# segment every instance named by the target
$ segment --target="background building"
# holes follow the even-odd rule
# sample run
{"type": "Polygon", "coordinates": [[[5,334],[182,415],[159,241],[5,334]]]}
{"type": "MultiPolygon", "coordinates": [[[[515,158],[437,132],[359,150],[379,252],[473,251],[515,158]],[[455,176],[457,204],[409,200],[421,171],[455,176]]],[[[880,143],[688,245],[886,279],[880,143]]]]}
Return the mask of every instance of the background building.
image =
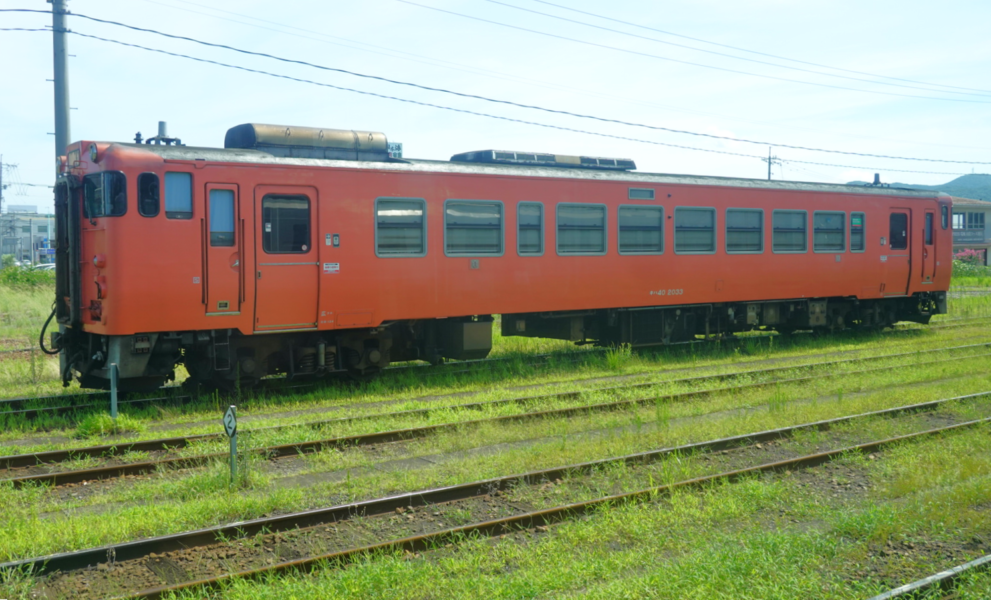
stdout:
{"type": "Polygon", "coordinates": [[[991,237],[988,230],[988,224],[991,219],[991,202],[954,197],[952,222],[953,236],[953,249],[954,253],[967,249],[974,249],[983,255],[983,265],[988,265],[988,250],[991,245],[991,237]]]}
{"type": "Polygon", "coordinates": [[[50,234],[53,230],[54,224],[54,214],[39,214],[37,207],[32,205],[9,205],[4,212],[0,214],[0,255],[13,254],[16,261],[24,262],[29,260],[31,264],[48,263],[54,261],[54,254],[49,254],[50,242],[50,234]]]}

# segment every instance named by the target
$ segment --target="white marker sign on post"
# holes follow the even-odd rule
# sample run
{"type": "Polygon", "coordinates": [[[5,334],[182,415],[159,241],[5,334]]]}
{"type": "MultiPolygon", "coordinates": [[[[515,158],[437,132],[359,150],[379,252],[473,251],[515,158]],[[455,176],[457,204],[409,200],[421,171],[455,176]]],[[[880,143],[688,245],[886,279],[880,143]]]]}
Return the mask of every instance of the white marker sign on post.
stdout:
{"type": "Polygon", "coordinates": [[[237,430],[236,409],[235,405],[231,405],[224,415],[223,422],[225,432],[230,439],[230,457],[231,483],[232,487],[236,483],[237,467],[237,430]]]}

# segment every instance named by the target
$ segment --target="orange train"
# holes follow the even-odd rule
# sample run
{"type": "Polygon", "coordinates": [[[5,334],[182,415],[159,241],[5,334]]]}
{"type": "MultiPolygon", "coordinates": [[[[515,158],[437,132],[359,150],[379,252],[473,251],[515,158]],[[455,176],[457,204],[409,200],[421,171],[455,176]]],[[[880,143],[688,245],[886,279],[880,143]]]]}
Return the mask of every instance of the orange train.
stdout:
{"type": "Polygon", "coordinates": [[[60,161],[56,192],[57,333],[52,334],[52,352],[60,352],[63,382],[77,378],[85,388],[107,388],[115,364],[121,389],[151,389],[172,378],[182,363],[194,381],[225,387],[278,373],[301,378],[341,371],[364,377],[395,361],[481,358],[490,351],[493,315],[501,315],[502,335],[545,337],[600,344],[656,345],[761,328],[785,332],[801,329],[881,328],[902,320],[924,323],[944,311],[951,272],[950,198],[946,195],[878,186],[854,186],[640,173],[631,160],[489,150],[454,155],[449,162],[391,157],[384,134],[247,124],[229,129],[223,149],[187,147],[154,137],[150,143],[76,142],[60,161]]]}

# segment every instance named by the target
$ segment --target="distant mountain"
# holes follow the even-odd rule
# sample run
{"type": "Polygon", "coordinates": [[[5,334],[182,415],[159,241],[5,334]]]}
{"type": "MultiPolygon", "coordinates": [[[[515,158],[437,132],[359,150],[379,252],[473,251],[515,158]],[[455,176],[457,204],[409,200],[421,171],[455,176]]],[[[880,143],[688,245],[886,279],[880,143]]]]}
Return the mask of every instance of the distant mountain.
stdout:
{"type": "MultiPolygon", "coordinates": [[[[991,174],[968,174],[957,178],[945,184],[937,185],[920,185],[900,183],[890,183],[890,187],[894,187],[938,191],[943,192],[952,196],[987,201],[991,201],[991,174]]],[[[855,181],[849,185],[867,185],[869,182],[855,181]]]]}

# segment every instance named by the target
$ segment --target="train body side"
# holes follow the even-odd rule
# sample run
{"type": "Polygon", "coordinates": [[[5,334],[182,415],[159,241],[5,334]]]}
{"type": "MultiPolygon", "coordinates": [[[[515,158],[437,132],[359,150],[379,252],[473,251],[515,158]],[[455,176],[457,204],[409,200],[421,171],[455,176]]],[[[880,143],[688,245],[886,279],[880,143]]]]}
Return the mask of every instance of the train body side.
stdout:
{"type": "MultiPolygon", "coordinates": [[[[99,164],[79,163],[74,171],[79,176],[102,170],[124,173],[127,187],[127,210],[122,216],[78,217],[79,321],[68,328],[125,340],[115,354],[122,363],[135,346],[165,344],[165,333],[175,340],[175,357],[192,341],[216,344],[215,330],[241,337],[270,335],[269,352],[285,353],[286,336],[339,332],[324,341],[342,362],[341,335],[405,323],[493,315],[519,315],[521,336],[533,315],[590,315],[605,310],[841,298],[854,302],[923,297],[944,300],[951,274],[952,231],[948,228],[949,200],[943,197],[752,187],[671,182],[656,183],[501,174],[496,169],[474,173],[402,170],[167,159],[141,148],[99,143],[99,164]],[[499,255],[449,256],[445,247],[445,202],[449,200],[495,201],[502,205],[502,251],[499,255]],[[379,256],[376,250],[376,203],[377,199],[422,199],[426,208],[426,252],[421,256],[379,256]],[[557,249],[556,207],[569,203],[606,206],[606,251],[599,255],[561,255],[557,249]],[[663,253],[651,255],[620,255],[617,244],[619,206],[663,206],[663,253]],[[715,252],[695,254],[675,252],[675,210],[680,207],[701,207],[715,210],[715,252]],[[726,253],[726,209],[762,210],[762,252],[735,254],[726,253]],[[807,211],[807,251],[782,254],[773,250],[772,213],[777,210],[807,211]],[[538,256],[517,253],[517,207],[523,202],[543,205],[543,252],[538,256]],[[305,200],[308,222],[282,228],[307,237],[282,244],[292,252],[272,252],[272,206],[301,206],[305,200]],[[844,213],[844,251],[818,252],[813,248],[815,211],[844,213]],[[191,186],[192,214],[170,219],[165,207],[171,195],[166,173],[187,173],[191,186]],[[162,190],[157,216],[140,215],[138,179],[143,172],[156,174],[162,190]],[[850,251],[850,214],[863,213],[864,251],[850,251]],[[892,249],[892,214],[905,214],[907,249],[892,249]],[[630,187],[653,189],[654,200],[629,200],[630,187]],[[210,211],[210,202],[232,199],[233,214],[210,211]],[[218,220],[225,220],[223,236],[214,235],[218,220]]],[[[588,338],[596,329],[586,322],[584,331],[554,337],[588,338]]],[[[394,351],[394,358],[427,358],[421,347],[420,356],[394,351]]],[[[358,343],[359,363],[372,364],[358,343]]],[[[236,353],[226,358],[229,365],[240,364],[236,353]]],[[[217,369],[217,350],[207,362],[217,369]]],[[[78,194],[70,194],[69,204],[81,202],[78,194]]],[[[132,367],[132,377],[149,365],[132,367]]],[[[97,379],[106,371],[94,368],[97,379]]]]}

